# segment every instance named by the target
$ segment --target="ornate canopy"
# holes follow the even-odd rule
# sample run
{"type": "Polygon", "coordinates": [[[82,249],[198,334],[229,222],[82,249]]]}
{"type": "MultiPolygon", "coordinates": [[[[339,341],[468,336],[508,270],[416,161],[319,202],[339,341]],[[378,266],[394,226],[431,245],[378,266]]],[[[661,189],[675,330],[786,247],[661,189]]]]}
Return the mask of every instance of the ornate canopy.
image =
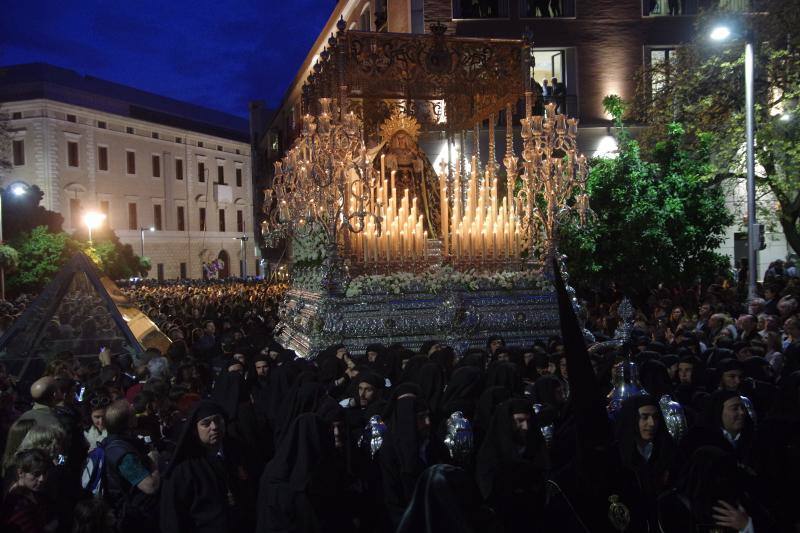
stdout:
{"type": "Polygon", "coordinates": [[[441,28],[432,27],[435,33],[430,35],[345,31],[340,25],[340,32],[329,39],[329,48],[323,51],[303,90],[304,112],[314,112],[313,105],[320,97],[347,97],[352,110],[363,117],[367,133],[378,134],[377,128],[399,108],[416,118],[425,130],[453,131],[467,130],[505,108],[508,103],[514,105],[524,96],[525,60],[529,54],[530,44],[522,40],[480,39],[444,35],[441,28]]]}

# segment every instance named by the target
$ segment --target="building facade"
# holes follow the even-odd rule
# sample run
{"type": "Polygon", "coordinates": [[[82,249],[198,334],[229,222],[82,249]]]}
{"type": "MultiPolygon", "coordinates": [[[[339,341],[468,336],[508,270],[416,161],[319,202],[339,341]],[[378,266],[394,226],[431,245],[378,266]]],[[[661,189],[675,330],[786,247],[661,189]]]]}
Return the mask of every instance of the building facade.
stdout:
{"type": "MultiPolygon", "coordinates": [[[[752,0],[340,0],[305,59],[272,120],[270,128],[257,144],[258,156],[270,163],[278,159],[297,133],[301,120],[302,89],[341,17],[349,30],[406,33],[430,33],[432,24],[446,24],[448,34],[466,37],[520,39],[527,30],[533,34],[535,65],[533,76],[538,83],[555,78],[566,87],[566,114],[579,118],[579,149],[588,156],[604,156],[617,150],[610,119],[603,108],[602,99],[612,93],[629,100],[635,94],[639,71],[648,65],[669,63],[680,46],[693,38],[696,13],[713,5],[740,12],[755,12],[762,8],[763,1],[752,0]]],[[[732,196],[729,202],[738,222],[726,233],[726,241],[720,249],[735,261],[743,255],[740,220],[742,204],[732,196]]],[[[771,260],[785,257],[789,249],[780,231],[767,235],[767,249],[759,255],[759,271],[763,273],[771,260]]],[[[668,79],[657,79],[652,84],[669,83],[668,79]]],[[[636,125],[630,125],[635,135],[636,125]]]]}
{"type": "Polygon", "coordinates": [[[36,64],[7,67],[0,81],[0,103],[11,131],[11,169],[2,173],[0,185],[4,187],[17,182],[38,186],[44,193],[43,206],[64,216],[63,229],[70,233],[82,225],[85,212],[98,211],[106,215],[105,221],[136,254],[151,258],[150,278],[164,279],[203,277],[203,265],[219,258],[223,261],[222,275],[256,274],[258,265],[253,238],[253,192],[249,136],[247,120],[46,65],[36,64]]]}

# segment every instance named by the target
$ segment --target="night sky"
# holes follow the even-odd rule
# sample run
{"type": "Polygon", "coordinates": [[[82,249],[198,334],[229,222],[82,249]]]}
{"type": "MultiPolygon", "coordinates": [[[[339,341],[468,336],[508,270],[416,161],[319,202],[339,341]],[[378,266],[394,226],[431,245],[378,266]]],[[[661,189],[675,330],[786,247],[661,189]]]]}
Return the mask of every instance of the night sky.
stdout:
{"type": "Polygon", "coordinates": [[[4,3],[0,20],[0,65],[44,62],[100,78],[245,117],[249,99],[263,99],[269,107],[276,107],[336,4],[335,0],[12,0],[4,3]]]}

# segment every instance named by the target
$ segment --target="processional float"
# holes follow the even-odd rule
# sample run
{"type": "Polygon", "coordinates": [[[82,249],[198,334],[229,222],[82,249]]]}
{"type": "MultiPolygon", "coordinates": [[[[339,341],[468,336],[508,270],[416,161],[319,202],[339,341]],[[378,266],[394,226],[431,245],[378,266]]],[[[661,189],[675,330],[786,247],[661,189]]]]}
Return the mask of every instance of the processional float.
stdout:
{"type": "Polygon", "coordinates": [[[446,36],[441,25],[428,35],[345,32],[342,21],[303,90],[303,112],[292,146],[276,164],[271,187],[266,190],[262,231],[268,246],[288,245],[293,259],[292,286],[279,310],[278,340],[305,357],[331,344],[343,342],[356,351],[373,342],[401,342],[410,349],[433,337],[463,347],[484,344],[490,335],[501,334],[509,343],[523,344],[558,333],[556,299],[544,267],[557,252],[559,227],[569,216],[584,221],[588,211],[586,158],[577,151],[577,120],[556,112],[555,103],[544,105],[544,115],[533,115],[534,94],[531,88],[532,40],[481,40],[446,36]],[[423,145],[438,144],[441,152],[435,169],[423,145]],[[497,144],[505,144],[502,164],[497,163],[497,144]],[[495,139],[499,115],[506,133],[495,139]],[[485,159],[481,154],[482,139],[488,139],[485,159]]]}

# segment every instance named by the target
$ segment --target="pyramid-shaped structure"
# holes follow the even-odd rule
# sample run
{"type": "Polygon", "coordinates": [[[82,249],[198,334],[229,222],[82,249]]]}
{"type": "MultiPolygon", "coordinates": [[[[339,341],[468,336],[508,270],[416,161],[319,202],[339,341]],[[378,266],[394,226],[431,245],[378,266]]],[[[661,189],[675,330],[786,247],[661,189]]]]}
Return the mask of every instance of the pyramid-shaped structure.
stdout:
{"type": "Polygon", "coordinates": [[[136,354],[154,346],[165,353],[171,342],[145,314],[138,310],[108,277],[100,273],[90,259],[82,253],[76,253],[62,268],[53,279],[0,339],[0,361],[5,364],[9,373],[18,377],[39,377],[47,362],[61,352],[68,351],[79,357],[96,356],[104,346],[113,354],[126,352],[136,354]]]}

